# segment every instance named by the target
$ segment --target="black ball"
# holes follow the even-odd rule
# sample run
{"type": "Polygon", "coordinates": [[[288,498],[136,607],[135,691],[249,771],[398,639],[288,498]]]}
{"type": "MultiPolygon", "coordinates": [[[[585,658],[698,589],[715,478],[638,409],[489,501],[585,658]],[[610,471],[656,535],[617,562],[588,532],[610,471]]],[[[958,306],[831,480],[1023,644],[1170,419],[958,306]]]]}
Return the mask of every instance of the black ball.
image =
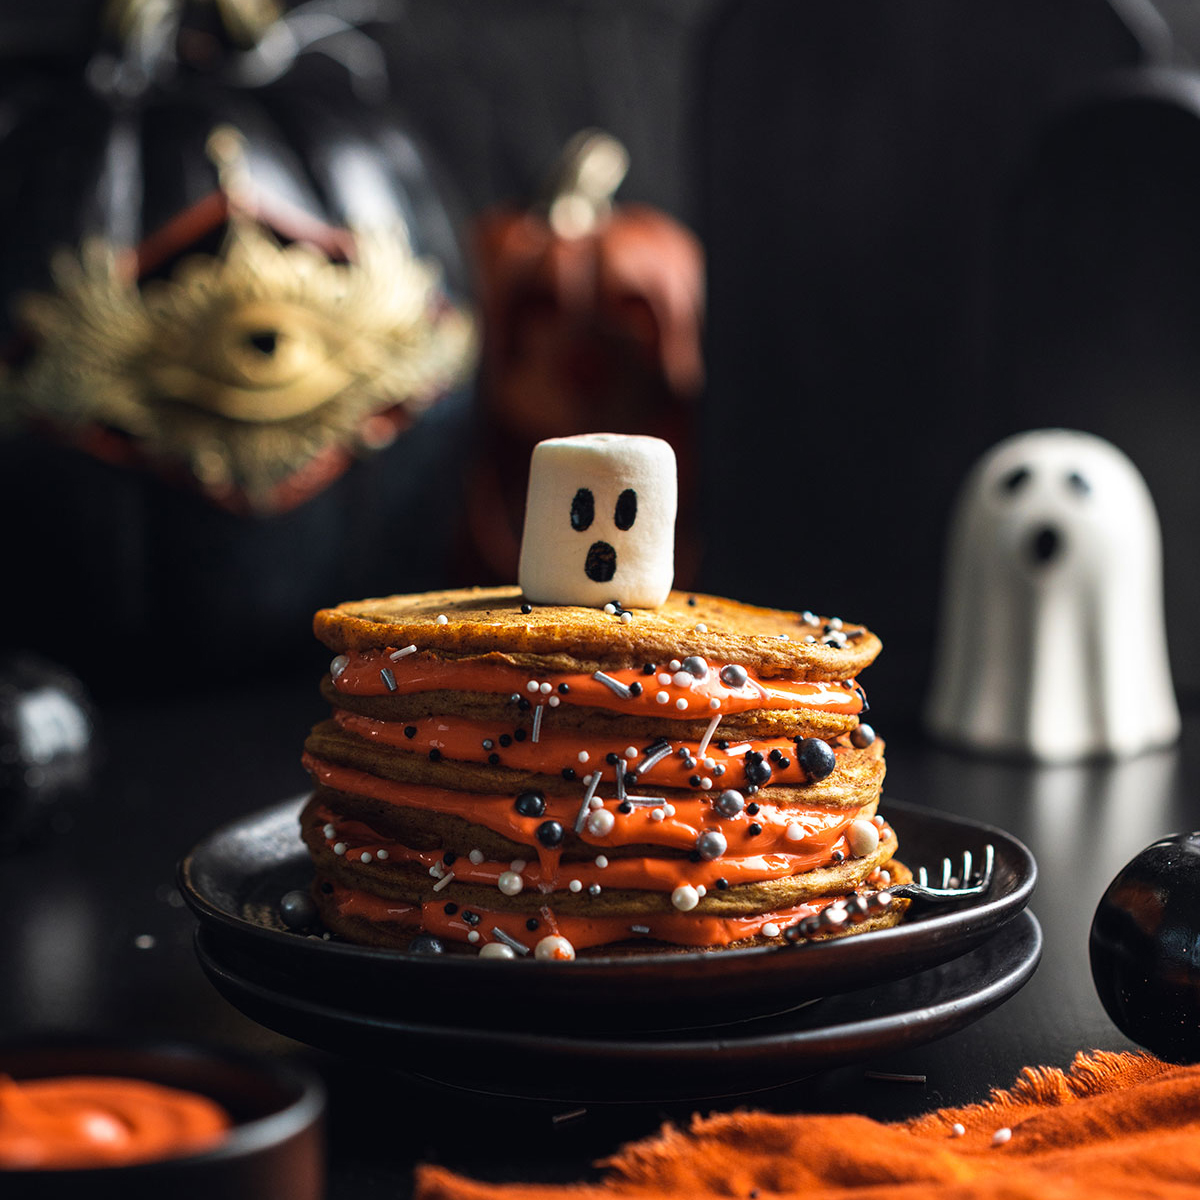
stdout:
{"type": "Polygon", "coordinates": [[[548,820],[539,825],[536,831],[536,837],[541,844],[548,848],[553,848],[562,844],[565,835],[563,827],[558,821],[548,820]]]}
{"type": "Polygon", "coordinates": [[[545,810],[545,798],[543,793],[535,790],[529,790],[518,795],[515,801],[515,809],[520,815],[528,817],[541,817],[545,810]]]}
{"type": "Polygon", "coordinates": [[[307,892],[300,890],[292,890],[282,896],[279,903],[279,912],[281,920],[287,928],[297,931],[306,929],[316,922],[318,915],[316,906],[312,898],[307,892]]]}
{"type": "Polygon", "coordinates": [[[836,768],[836,759],[833,749],[823,740],[816,738],[806,738],[797,745],[797,760],[810,779],[816,781],[826,778],[836,768]]]}
{"type": "Polygon", "coordinates": [[[1200,965],[1194,949],[1200,940],[1200,831],[1165,838],[1147,847],[1119,872],[1101,899],[1093,919],[1089,944],[1092,975],[1100,1000],[1114,1023],[1131,1039],[1168,1061],[1188,1063],[1200,1060],[1200,965]]]}
{"type": "Polygon", "coordinates": [[[769,763],[763,759],[761,754],[749,753],[745,756],[744,763],[745,774],[750,786],[764,786],[772,777],[772,769],[769,763]]]}
{"type": "Polygon", "coordinates": [[[444,953],[444,945],[439,939],[427,934],[420,934],[413,937],[409,943],[408,948],[409,953],[422,956],[431,955],[439,955],[444,953]]]}

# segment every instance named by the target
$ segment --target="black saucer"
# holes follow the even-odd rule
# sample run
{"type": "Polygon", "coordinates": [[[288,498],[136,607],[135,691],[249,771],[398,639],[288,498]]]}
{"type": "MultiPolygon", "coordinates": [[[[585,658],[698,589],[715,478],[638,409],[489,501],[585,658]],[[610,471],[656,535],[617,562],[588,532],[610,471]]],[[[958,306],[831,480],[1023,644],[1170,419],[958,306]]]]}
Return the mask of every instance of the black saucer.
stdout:
{"type": "Polygon", "coordinates": [[[276,911],[279,898],[291,889],[308,887],[312,867],[297,830],[302,798],[288,801],[224,827],[197,845],[179,866],[179,886],[206,934],[204,945],[236,975],[297,998],[337,1009],[353,994],[358,1012],[383,1019],[469,1026],[478,1022],[480,990],[488,992],[488,1020],[492,1027],[577,1030],[584,1019],[592,1029],[677,1029],[729,1022],[791,1008],[804,1001],[900,978],[968,953],[1009,922],[1025,907],[1036,880],[1036,865],[1028,849],[1003,831],[953,816],[888,800],[883,808],[900,837],[901,859],[914,868],[924,864],[939,873],[944,855],[957,862],[967,849],[980,861],[986,843],[997,851],[994,878],[989,894],[938,908],[922,906],[895,928],[827,942],[723,951],[584,957],[570,964],[481,958],[469,955],[419,956],[287,932],[276,911]]]}
{"type": "Polygon", "coordinates": [[[498,1030],[487,1025],[498,992],[476,993],[476,1028],[420,1023],[355,1010],[362,996],[347,994],[341,1006],[325,1005],[276,990],[230,969],[218,940],[209,929],[197,930],[197,952],[203,969],[222,995],[253,1020],[295,1039],[363,1061],[428,1077],[457,1087],[523,1098],[587,1103],[715,1098],[768,1088],[872,1055],[921,1044],[957,1031],[986,1014],[1018,990],[1032,976],[1042,949],[1041,929],[1031,912],[1023,912],[970,953],[907,978],[807,1004],[784,1014],[682,1034],[604,1033],[593,1030],[585,1013],[569,1034],[498,1030]]]}

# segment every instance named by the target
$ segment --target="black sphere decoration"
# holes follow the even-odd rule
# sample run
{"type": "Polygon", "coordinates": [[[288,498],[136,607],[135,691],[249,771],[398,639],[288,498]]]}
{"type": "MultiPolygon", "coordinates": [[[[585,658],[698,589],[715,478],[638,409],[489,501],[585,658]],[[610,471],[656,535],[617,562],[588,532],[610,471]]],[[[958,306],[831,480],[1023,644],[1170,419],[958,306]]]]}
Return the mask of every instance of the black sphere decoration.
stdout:
{"type": "Polygon", "coordinates": [[[282,896],[279,903],[279,914],[285,926],[293,931],[300,931],[308,928],[316,922],[318,915],[316,906],[312,898],[307,892],[300,890],[292,890],[282,896]]]}
{"type": "Polygon", "coordinates": [[[825,742],[818,738],[807,738],[799,743],[797,749],[797,760],[810,779],[816,781],[822,780],[832,773],[836,766],[836,759],[833,749],[825,742]]]}
{"type": "Polygon", "coordinates": [[[418,934],[411,939],[408,946],[408,953],[421,956],[438,955],[444,953],[444,945],[439,939],[427,934],[418,934]]]}
{"type": "Polygon", "coordinates": [[[541,817],[545,811],[545,798],[543,793],[533,790],[529,790],[518,795],[515,801],[515,809],[520,815],[528,817],[541,817]]]}
{"type": "Polygon", "coordinates": [[[1166,1060],[1183,1063],[1200,1062],[1200,964],[1195,953],[1200,937],[1200,831],[1167,837],[1147,847],[1118,873],[1101,899],[1093,919],[1089,944],[1092,974],[1099,997],[1110,1018],[1131,1039],[1166,1060]]]}
{"type": "Polygon", "coordinates": [[[772,769],[769,763],[765,761],[762,755],[756,752],[748,752],[744,758],[744,767],[747,780],[751,786],[763,786],[772,778],[772,769]]]}
{"type": "Polygon", "coordinates": [[[540,824],[536,831],[536,837],[541,844],[548,848],[554,848],[561,845],[565,835],[563,826],[558,822],[551,819],[540,824]]]}

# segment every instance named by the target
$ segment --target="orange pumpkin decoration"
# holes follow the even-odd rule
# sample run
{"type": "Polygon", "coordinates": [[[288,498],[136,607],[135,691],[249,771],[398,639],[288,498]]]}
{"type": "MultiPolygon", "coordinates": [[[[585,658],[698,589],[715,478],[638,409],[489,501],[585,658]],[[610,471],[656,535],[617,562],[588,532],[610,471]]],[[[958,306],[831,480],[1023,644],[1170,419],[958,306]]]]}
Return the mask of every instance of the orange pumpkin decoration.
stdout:
{"type": "Polygon", "coordinates": [[[480,397],[485,426],[468,484],[468,558],[464,578],[510,580],[515,577],[530,452],[539,439],[598,430],[654,434],[672,442],[681,466],[680,562],[695,561],[695,531],[688,529],[686,499],[694,472],[695,436],[688,414],[702,387],[703,252],[695,236],[667,214],[643,204],[614,205],[613,196],[629,167],[625,148],[609,135],[589,129],[568,142],[544,201],[530,210],[497,210],[480,218],[475,237],[484,336],[480,397]]]}

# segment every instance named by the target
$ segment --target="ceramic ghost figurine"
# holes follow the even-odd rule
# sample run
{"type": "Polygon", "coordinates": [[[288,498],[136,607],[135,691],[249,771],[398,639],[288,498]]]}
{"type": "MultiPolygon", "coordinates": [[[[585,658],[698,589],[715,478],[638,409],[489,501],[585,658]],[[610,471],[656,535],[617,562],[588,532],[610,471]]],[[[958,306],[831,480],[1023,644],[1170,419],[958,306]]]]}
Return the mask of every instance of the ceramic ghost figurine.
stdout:
{"type": "Polygon", "coordinates": [[[545,440],[535,446],[532,457],[518,579],[526,598],[536,603],[600,606],[615,600],[628,608],[661,606],[669,594],[674,576],[674,528],[677,498],[676,460],[669,443],[654,437],[598,433],[545,440]]]}
{"type": "Polygon", "coordinates": [[[935,735],[977,750],[1023,754],[1047,763],[1094,756],[1128,756],[1177,738],[1180,719],[1170,677],[1163,620],[1160,530],[1152,500],[1143,478],[1123,452],[1096,436],[1062,429],[1022,433],[997,445],[976,466],[962,489],[949,540],[938,653],[926,721],[935,735]]]}

